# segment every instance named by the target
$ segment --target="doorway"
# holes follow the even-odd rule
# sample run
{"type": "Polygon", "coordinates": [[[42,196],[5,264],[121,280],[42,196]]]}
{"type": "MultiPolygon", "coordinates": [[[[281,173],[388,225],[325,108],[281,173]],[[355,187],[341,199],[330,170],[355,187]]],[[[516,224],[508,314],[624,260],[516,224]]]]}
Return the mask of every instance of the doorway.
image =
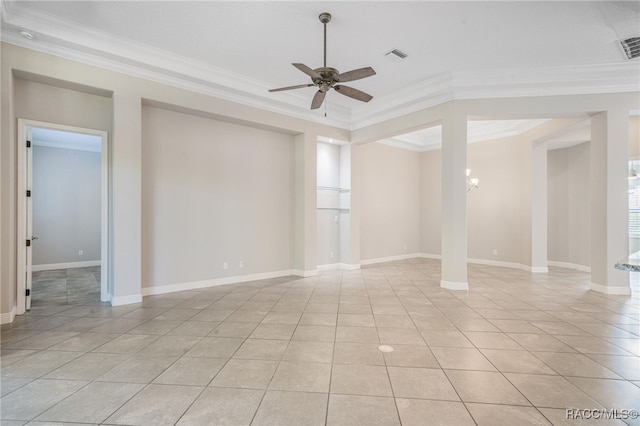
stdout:
{"type": "Polygon", "coordinates": [[[110,301],[108,249],[109,231],[109,199],[108,140],[107,133],[103,131],[19,119],[19,148],[18,187],[24,196],[23,201],[18,203],[18,254],[17,313],[21,314],[30,309],[33,303],[54,304],[92,304],[110,301]]]}

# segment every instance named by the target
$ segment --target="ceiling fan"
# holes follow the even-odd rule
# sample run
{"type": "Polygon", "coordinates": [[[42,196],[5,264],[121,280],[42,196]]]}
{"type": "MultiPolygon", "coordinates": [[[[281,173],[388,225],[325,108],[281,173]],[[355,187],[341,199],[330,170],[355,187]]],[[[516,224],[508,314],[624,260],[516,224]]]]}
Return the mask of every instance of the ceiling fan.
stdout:
{"type": "Polygon", "coordinates": [[[353,81],[372,76],[377,73],[370,67],[361,68],[343,73],[332,67],[327,67],[326,62],[327,39],[326,34],[327,23],[331,20],[331,13],[322,13],[318,16],[320,21],[324,26],[324,63],[323,67],[313,69],[301,63],[293,63],[292,65],[309,76],[310,76],[313,83],[304,84],[273,89],[268,92],[275,92],[317,86],[318,90],[313,98],[311,105],[311,110],[319,108],[322,104],[328,91],[333,88],[336,91],[341,94],[360,101],[366,102],[370,101],[373,97],[365,92],[338,83],[353,81]]]}

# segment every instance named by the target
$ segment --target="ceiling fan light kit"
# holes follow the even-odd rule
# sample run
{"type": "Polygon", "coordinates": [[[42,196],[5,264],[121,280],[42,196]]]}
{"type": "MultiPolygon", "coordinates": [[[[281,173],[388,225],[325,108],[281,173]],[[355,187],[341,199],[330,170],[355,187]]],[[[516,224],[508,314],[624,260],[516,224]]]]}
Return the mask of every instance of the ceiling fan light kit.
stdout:
{"type": "Polygon", "coordinates": [[[275,92],[316,86],[318,89],[312,100],[311,109],[316,109],[320,107],[324,101],[327,92],[332,88],[337,92],[345,96],[364,102],[368,102],[374,97],[357,89],[339,84],[340,83],[353,81],[376,75],[375,71],[370,67],[361,68],[342,73],[335,68],[327,66],[326,58],[327,42],[327,36],[326,25],[331,19],[331,14],[325,12],[319,15],[319,19],[324,27],[324,57],[323,66],[315,69],[313,69],[301,63],[293,63],[292,65],[310,77],[313,83],[290,86],[269,90],[269,92],[275,92]]]}

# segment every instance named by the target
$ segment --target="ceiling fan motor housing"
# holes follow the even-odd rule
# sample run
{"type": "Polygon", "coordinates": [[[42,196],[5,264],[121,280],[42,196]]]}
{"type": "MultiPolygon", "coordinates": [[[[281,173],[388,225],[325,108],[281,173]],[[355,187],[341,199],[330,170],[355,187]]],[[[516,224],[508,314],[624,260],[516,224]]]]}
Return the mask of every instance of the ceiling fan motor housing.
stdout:
{"type": "Polygon", "coordinates": [[[321,78],[314,78],[312,79],[314,83],[322,88],[323,86],[329,88],[335,84],[338,80],[337,76],[339,75],[339,71],[337,69],[330,67],[320,67],[313,70],[318,74],[319,74],[321,78]]]}

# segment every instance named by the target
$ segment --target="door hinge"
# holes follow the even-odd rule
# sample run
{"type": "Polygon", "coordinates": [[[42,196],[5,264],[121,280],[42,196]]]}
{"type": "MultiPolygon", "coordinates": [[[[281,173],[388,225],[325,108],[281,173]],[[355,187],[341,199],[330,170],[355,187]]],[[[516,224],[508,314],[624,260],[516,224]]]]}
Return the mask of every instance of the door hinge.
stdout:
{"type": "Polygon", "coordinates": [[[26,141],[26,146],[27,148],[31,148],[31,141],[29,140],[26,141]]]}
{"type": "Polygon", "coordinates": [[[30,289],[26,289],[26,296],[30,296],[31,291],[30,289]]]}
{"type": "Polygon", "coordinates": [[[31,197],[31,190],[26,190],[26,195],[27,197],[31,197]]]}
{"type": "Polygon", "coordinates": [[[26,246],[29,247],[31,246],[31,241],[32,240],[28,239],[26,241],[26,246]]]}

